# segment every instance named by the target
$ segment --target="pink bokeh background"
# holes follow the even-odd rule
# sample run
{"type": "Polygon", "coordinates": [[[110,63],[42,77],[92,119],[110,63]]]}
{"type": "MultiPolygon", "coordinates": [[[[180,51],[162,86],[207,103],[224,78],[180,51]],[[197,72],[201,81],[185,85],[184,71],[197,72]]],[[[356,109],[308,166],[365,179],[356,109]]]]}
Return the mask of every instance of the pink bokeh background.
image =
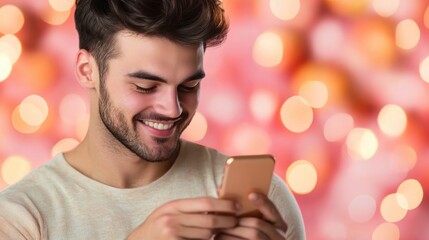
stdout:
{"type": "MultiPolygon", "coordinates": [[[[294,191],[304,217],[308,239],[429,239],[429,203],[425,194],[429,187],[429,147],[429,89],[427,76],[429,67],[425,60],[429,55],[429,3],[424,0],[392,0],[390,4],[399,4],[390,15],[382,16],[375,7],[389,4],[380,0],[282,0],[223,0],[231,26],[228,40],[222,45],[208,50],[205,57],[206,78],[203,82],[198,118],[184,138],[217,148],[228,154],[272,153],[276,159],[276,172],[295,191],[294,179],[312,185],[304,192],[294,191]],[[327,91],[327,99],[322,106],[309,108],[312,114],[308,127],[297,132],[289,127],[283,111],[284,103],[294,96],[298,96],[304,84],[313,81],[321,82],[327,91]],[[385,216],[384,207],[395,216],[394,210],[382,205],[386,197],[396,192],[401,183],[411,179],[420,186],[423,194],[416,207],[405,212],[404,216],[393,219],[385,216]],[[282,43],[280,63],[270,66],[263,66],[257,56],[266,50],[257,47],[257,39],[266,32],[277,34],[282,43]],[[379,121],[381,110],[389,104],[399,107],[406,115],[405,129],[395,136],[387,135],[379,121]],[[369,130],[378,143],[374,146],[364,139],[362,145],[376,148],[366,160],[352,155],[353,145],[347,143],[353,128],[369,130]],[[405,25],[405,31],[410,30],[409,39],[416,37],[409,26],[416,26],[419,31],[416,43],[405,50],[399,43],[400,25],[405,19],[415,25],[405,25]],[[284,2],[287,7],[298,3],[299,9],[291,19],[284,20],[275,15],[275,2],[284,2]],[[287,173],[301,159],[315,171],[317,178],[309,171],[302,169],[288,179],[287,173]],[[334,140],[327,137],[328,122],[338,115],[349,117],[334,124],[330,134],[345,133],[334,140]]],[[[32,169],[48,161],[52,156],[52,148],[63,149],[56,144],[65,139],[80,141],[83,136],[88,114],[86,93],[75,80],[74,64],[78,43],[72,15],[55,24],[48,23],[54,11],[48,1],[4,0],[0,2],[0,21],[11,21],[1,17],[1,7],[11,4],[19,8],[24,15],[24,25],[14,34],[22,43],[22,52],[7,77],[0,83],[0,190],[10,185],[7,178],[24,170],[5,162],[12,156],[19,156],[31,165],[32,169]],[[18,127],[14,110],[30,95],[38,95],[47,102],[48,115],[36,130],[27,133],[18,127]]],[[[391,115],[383,124],[394,122],[402,115],[391,115]]],[[[267,41],[266,52],[276,48],[275,43],[267,41]]],[[[323,93],[315,91],[313,95],[322,97],[323,93]]],[[[303,114],[297,109],[296,116],[303,114]]]]}

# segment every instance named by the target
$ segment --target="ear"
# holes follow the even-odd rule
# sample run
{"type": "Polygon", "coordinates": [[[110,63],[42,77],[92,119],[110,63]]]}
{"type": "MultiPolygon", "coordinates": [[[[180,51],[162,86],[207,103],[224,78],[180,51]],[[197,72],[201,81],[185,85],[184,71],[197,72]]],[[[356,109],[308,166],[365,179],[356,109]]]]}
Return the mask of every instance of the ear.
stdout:
{"type": "Polygon", "coordinates": [[[77,78],[81,86],[82,86],[89,89],[95,88],[98,86],[99,76],[98,71],[98,67],[96,63],[94,58],[92,56],[87,50],[81,49],[80,49],[77,54],[76,61],[76,70],[75,68],[77,78]]]}

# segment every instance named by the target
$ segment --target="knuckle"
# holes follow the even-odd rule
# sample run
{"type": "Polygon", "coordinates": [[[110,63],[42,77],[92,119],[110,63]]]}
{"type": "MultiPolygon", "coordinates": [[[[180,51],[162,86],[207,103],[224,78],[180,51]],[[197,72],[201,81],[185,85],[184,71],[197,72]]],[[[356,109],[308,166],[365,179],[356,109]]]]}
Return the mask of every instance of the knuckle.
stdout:
{"type": "Polygon", "coordinates": [[[208,198],[202,200],[202,204],[205,209],[213,209],[215,204],[214,203],[212,199],[208,198]]]}
{"type": "Polygon", "coordinates": [[[164,215],[159,218],[160,223],[167,228],[172,227],[175,225],[175,218],[171,215],[164,215]]]}

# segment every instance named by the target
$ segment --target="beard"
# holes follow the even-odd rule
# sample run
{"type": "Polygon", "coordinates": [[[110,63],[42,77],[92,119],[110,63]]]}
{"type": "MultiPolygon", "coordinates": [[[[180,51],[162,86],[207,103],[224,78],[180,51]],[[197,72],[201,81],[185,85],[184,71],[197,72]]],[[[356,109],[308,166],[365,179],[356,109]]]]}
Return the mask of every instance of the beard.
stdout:
{"type": "Polygon", "coordinates": [[[100,85],[99,113],[102,121],[105,126],[114,138],[118,141],[126,148],[140,158],[149,162],[161,162],[170,160],[179,152],[179,139],[181,134],[191,121],[185,122],[188,118],[189,114],[184,111],[179,118],[173,119],[161,115],[153,114],[149,116],[137,115],[132,119],[132,126],[130,127],[127,123],[125,115],[117,108],[112,103],[103,82],[100,85]],[[137,124],[143,124],[141,119],[148,119],[162,121],[178,120],[175,124],[177,129],[174,134],[174,135],[168,138],[162,138],[150,137],[157,144],[156,147],[151,147],[147,144],[145,144],[141,135],[137,130],[137,124]]]}

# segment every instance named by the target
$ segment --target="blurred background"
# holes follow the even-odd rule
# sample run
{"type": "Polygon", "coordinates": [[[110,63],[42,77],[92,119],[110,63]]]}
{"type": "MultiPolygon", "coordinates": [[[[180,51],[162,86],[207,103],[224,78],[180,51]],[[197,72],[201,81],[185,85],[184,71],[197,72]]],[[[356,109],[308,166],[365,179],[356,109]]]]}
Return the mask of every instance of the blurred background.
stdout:
{"type": "MultiPolygon", "coordinates": [[[[228,154],[246,154],[271,153],[276,157],[276,171],[293,191],[301,208],[306,226],[308,239],[362,239],[385,240],[408,239],[429,239],[429,202],[425,194],[429,186],[429,2],[424,0],[223,0],[231,26],[229,37],[223,45],[208,50],[205,59],[207,78],[203,83],[199,110],[190,126],[184,134],[184,138],[217,148],[228,154]]],[[[88,105],[86,93],[75,80],[74,64],[78,43],[73,21],[74,0],[0,0],[0,190],[15,182],[59,152],[71,149],[85,136],[88,120],[88,105]]]]}

